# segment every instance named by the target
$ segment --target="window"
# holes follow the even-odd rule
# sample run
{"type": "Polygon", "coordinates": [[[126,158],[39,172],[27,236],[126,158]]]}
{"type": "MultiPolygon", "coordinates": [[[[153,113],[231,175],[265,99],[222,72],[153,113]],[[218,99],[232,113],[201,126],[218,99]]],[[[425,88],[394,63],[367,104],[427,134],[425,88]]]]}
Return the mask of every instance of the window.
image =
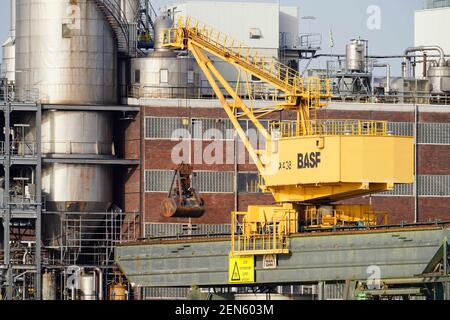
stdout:
{"type": "MultiPolygon", "coordinates": [[[[418,190],[419,196],[424,197],[450,197],[450,176],[446,175],[420,175],[418,178],[418,190]]],[[[395,186],[394,190],[381,193],[373,195],[377,196],[414,196],[414,184],[399,184],[395,186]]]]}
{"type": "Polygon", "coordinates": [[[238,174],[238,191],[242,193],[259,193],[262,191],[259,189],[258,180],[258,173],[253,173],[251,172],[243,173],[242,172],[238,174]]]}
{"type": "MultiPolygon", "coordinates": [[[[197,191],[201,193],[234,193],[234,172],[228,172],[198,171],[196,174],[196,181],[195,183],[197,191]]],[[[173,171],[165,170],[145,170],[145,179],[144,183],[145,187],[145,192],[162,192],[166,193],[169,191],[172,181],[174,173],[173,171]]]]}
{"type": "Polygon", "coordinates": [[[202,139],[203,137],[203,121],[199,119],[192,119],[192,135],[193,139],[202,139]]]}
{"type": "Polygon", "coordinates": [[[138,69],[137,68],[134,72],[134,81],[136,84],[140,84],[141,78],[140,74],[140,70],[138,69]]]}
{"type": "Polygon", "coordinates": [[[169,81],[169,71],[166,69],[161,69],[160,72],[160,83],[168,83],[169,81]]]}
{"type": "Polygon", "coordinates": [[[258,28],[250,28],[250,39],[261,39],[262,37],[262,33],[260,29],[258,28]]]}
{"type": "Polygon", "coordinates": [[[187,80],[188,84],[194,84],[195,81],[194,72],[195,71],[189,70],[187,76],[188,74],[188,78],[187,80]]]}
{"type": "Polygon", "coordinates": [[[251,80],[254,82],[261,82],[261,79],[253,75],[251,75],[251,80]]]}

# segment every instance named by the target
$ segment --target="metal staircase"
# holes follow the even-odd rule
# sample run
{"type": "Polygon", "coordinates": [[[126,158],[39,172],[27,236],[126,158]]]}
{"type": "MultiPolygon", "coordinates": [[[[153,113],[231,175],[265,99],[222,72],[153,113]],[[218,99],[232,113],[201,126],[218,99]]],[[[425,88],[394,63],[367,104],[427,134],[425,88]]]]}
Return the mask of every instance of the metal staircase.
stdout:
{"type": "Polygon", "coordinates": [[[154,29],[154,21],[156,20],[157,16],[156,10],[154,8],[149,0],[140,0],[139,21],[139,29],[142,30],[149,32],[154,29]]]}
{"type": "Polygon", "coordinates": [[[118,53],[126,57],[134,57],[137,53],[137,24],[130,23],[127,21],[118,1],[116,0],[93,0],[96,4],[98,9],[103,15],[110,26],[113,32],[117,42],[118,53]]]}

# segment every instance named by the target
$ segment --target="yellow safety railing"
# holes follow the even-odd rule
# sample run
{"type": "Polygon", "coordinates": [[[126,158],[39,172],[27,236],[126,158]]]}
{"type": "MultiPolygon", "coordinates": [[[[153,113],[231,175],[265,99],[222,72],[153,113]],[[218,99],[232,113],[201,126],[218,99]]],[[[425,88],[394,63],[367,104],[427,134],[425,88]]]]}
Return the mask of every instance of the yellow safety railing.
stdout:
{"type": "Polygon", "coordinates": [[[283,211],[281,215],[274,215],[273,219],[265,221],[255,220],[251,219],[247,212],[232,212],[232,240],[231,251],[232,255],[237,256],[275,254],[289,254],[289,235],[298,231],[292,230],[292,226],[298,226],[298,216],[294,210],[287,210],[279,209],[283,211]]]}
{"type": "Polygon", "coordinates": [[[364,226],[387,225],[388,221],[388,213],[384,211],[363,210],[359,211],[348,212],[341,210],[334,210],[328,211],[315,208],[309,208],[305,210],[303,222],[306,228],[327,228],[336,226],[341,227],[358,224],[362,224],[364,226]]]}
{"type": "Polygon", "coordinates": [[[356,120],[328,120],[313,120],[306,122],[309,124],[308,131],[303,130],[303,126],[294,121],[276,122],[270,122],[269,131],[273,133],[278,131],[280,136],[285,138],[301,136],[348,136],[385,136],[389,135],[388,126],[388,121],[356,120]]]}
{"type": "Polygon", "coordinates": [[[207,25],[191,17],[184,18],[180,17],[177,22],[175,28],[164,31],[162,41],[164,46],[172,47],[182,49],[186,49],[187,39],[194,41],[203,48],[216,55],[235,62],[256,76],[273,84],[283,91],[289,96],[302,96],[303,98],[310,99],[313,107],[320,107],[321,103],[318,100],[331,97],[331,88],[329,79],[316,78],[312,79],[305,79],[300,76],[299,72],[283,64],[274,58],[261,55],[258,50],[250,47],[222,32],[218,31],[207,25]]]}

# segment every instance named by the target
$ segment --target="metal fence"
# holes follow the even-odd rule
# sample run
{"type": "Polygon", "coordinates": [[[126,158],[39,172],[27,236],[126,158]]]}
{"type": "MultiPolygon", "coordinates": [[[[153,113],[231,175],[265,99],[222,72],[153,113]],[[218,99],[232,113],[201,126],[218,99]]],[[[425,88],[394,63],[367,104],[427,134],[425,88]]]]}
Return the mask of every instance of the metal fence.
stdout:
{"type": "Polygon", "coordinates": [[[205,236],[214,237],[226,235],[231,235],[231,224],[191,224],[169,223],[145,223],[145,238],[174,238],[192,236],[205,236]]]}
{"type": "Polygon", "coordinates": [[[141,288],[142,292],[142,300],[185,300],[190,290],[189,288],[160,288],[146,287],[141,288]]]}

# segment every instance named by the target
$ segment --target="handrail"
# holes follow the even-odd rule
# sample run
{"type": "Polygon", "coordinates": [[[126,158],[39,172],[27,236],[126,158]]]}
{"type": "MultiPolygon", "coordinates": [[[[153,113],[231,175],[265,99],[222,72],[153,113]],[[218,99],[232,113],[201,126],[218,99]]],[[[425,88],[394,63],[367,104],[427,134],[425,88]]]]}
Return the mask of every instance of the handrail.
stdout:
{"type": "Polygon", "coordinates": [[[347,120],[325,119],[308,120],[309,126],[309,131],[305,131],[296,121],[271,122],[269,128],[270,133],[278,132],[282,138],[288,138],[300,136],[379,136],[389,136],[388,121],[360,120],[347,120]]]}

